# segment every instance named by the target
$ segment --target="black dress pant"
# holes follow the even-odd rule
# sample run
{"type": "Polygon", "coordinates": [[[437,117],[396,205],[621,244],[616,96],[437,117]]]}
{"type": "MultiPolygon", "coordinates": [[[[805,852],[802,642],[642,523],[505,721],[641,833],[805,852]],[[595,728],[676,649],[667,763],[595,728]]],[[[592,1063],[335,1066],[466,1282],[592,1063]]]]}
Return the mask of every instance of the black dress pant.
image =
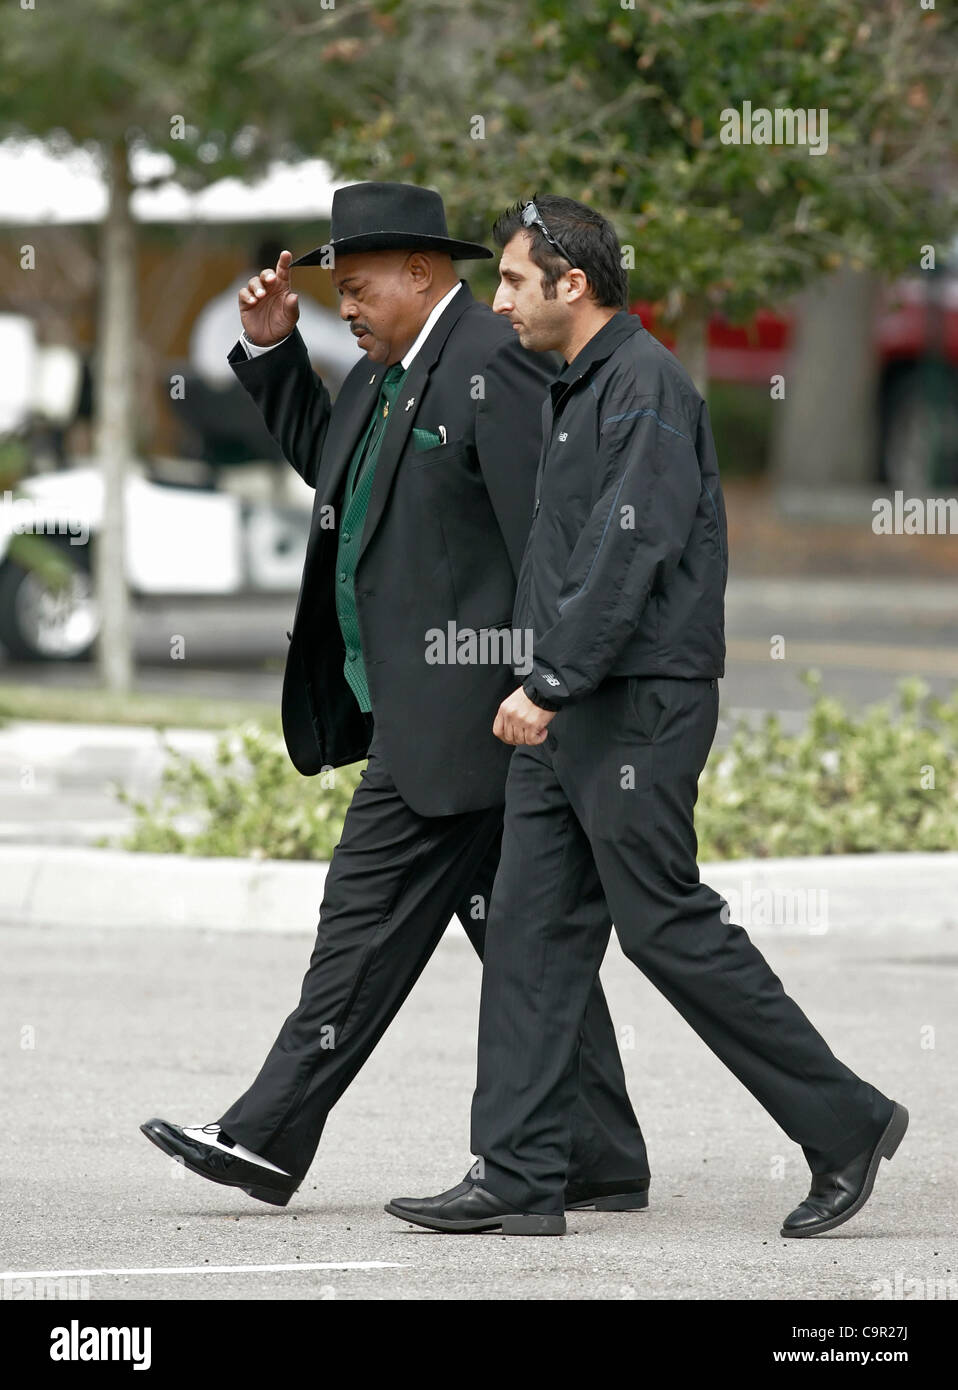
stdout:
{"type": "MultiPolygon", "coordinates": [[[[297,1008],[289,1015],[252,1086],[218,1120],[227,1135],[301,1179],[315,1154],[329,1112],[370,1055],[432,955],[453,913],[457,914],[478,954],[483,955],[485,923],[501,846],[502,807],[438,818],[418,816],[401,798],[382,759],[375,736],[328,870],[316,941],[297,1008]]],[[[605,1181],[649,1175],[645,1143],[628,1097],[615,1032],[597,980],[583,999],[572,1057],[570,1177],[605,1181]]],[[[600,891],[585,891],[576,903],[575,918],[583,930],[609,935],[607,909],[600,891]]]]}
{"type": "Polygon", "coordinates": [[[478,1078],[472,1111],[472,1151],[484,1160],[483,1185],[524,1211],[560,1212],[570,1150],[569,1116],[576,1085],[575,1053],[582,1017],[611,933],[608,919],[576,913],[581,894],[603,891],[623,951],[675,1007],[793,1140],[802,1146],[813,1173],[829,1171],[867,1148],[890,1118],[893,1103],[838,1061],[741,927],[728,922],[723,899],[699,879],[693,817],[699,777],[714,738],[718,711],[717,681],[625,677],[607,679],[594,693],[554,717],[546,744],[516,748],[508,775],[502,852],[487,923],[479,1034],[478,1078]]]}

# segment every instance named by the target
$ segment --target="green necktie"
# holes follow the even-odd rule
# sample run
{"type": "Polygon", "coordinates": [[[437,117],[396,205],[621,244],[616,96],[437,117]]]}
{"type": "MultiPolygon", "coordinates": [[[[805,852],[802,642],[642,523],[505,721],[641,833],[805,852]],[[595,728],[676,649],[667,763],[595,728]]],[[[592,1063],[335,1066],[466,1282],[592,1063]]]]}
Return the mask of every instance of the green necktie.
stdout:
{"type": "Polygon", "coordinates": [[[377,462],[391,409],[395,406],[405,371],[398,362],[386,370],[381,380],[379,396],[364,434],[353,453],[345,487],[345,496],[336,565],[336,609],[346,653],[344,675],[362,710],[371,711],[371,705],[362,654],[354,585],[355,573],[377,462]]]}
{"type": "Polygon", "coordinates": [[[377,455],[379,446],[387,426],[389,413],[397,398],[401,381],[406,372],[400,362],[388,367],[382,379],[380,394],[363,442],[358,466],[353,474],[347,497],[347,503],[352,499],[361,476],[369,459],[377,455]]]}

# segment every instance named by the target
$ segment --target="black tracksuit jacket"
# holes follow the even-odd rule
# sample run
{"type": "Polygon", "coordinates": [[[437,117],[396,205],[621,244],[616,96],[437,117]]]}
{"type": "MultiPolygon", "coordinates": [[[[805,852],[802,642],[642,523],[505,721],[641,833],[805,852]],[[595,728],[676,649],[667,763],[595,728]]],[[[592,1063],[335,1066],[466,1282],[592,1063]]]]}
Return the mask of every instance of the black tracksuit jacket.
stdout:
{"type": "Polygon", "coordinates": [[[543,407],[543,443],[538,472],[534,518],[518,581],[512,627],[532,632],[533,670],[522,679],[527,695],[543,707],[557,710],[593,691],[608,676],[721,677],[724,673],[724,592],[727,575],[726,519],[707,407],[677,359],[644,329],[636,315],[617,312],[554,381],[543,407]]]}

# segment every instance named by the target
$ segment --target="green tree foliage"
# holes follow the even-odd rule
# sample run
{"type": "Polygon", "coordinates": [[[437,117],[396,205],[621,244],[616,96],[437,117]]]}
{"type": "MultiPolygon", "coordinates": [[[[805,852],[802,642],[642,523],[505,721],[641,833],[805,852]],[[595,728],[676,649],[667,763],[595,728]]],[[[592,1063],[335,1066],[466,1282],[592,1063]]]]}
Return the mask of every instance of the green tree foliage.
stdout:
{"type": "MultiPolygon", "coordinates": [[[[102,625],[99,652],[101,676],[106,688],[121,692],[132,685],[131,615],[125,579],[124,479],[135,450],[135,402],[129,364],[134,360],[136,331],[136,228],[130,208],[135,189],[130,157],[135,147],[171,157],[178,181],[195,189],[228,175],[255,176],[272,159],[317,155],[325,131],[356,98],[353,61],[364,52],[363,71],[370,82],[376,77],[375,53],[388,51],[383,28],[391,25],[362,0],[340,10],[269,0],[243,6],[234,0],[168,0],[160,7],[141,0],[93,0],[71,6],[43,1],[32,9],[9,3],[0,10],[0,138],[40,136],[57,152],[83,146],[96,154],[108,186],[109,206],[101,231],[96,368],[96,455],[104,478],[104,511],[93,554],[102,625]]],[[[43,265],[20,272],[35,276],[37,295],[43,295],[43,265]]]]}
{"type": "Polygon", "coordinates": [[[953,11],[923,10],[915,0],[888,0],[864,8],[841,0],[654,0],[635,0],[634,7],[605,0],[533,0],[517,7],[502,0],[479,0],[467,9],[430,0],[380,7],[397,18],[396,60],[400,70],[421,76],[375,95],[368,111],[337,123],[332,150],[337,167],[348,177],[402,177],[438,184],[462,233],[487,231],[493,212],[538,189],[580,197],[609,215],[635,253],[634,290],[677,317],[705,301],[735,316],[745,314],[844,261],[896,272],[917,265],[920,245],[945,235],[953,212],[942,195],[941,165],[955,146],[956,25],[953,11]],[[723,112],[747,101],[757,108],[828,111],[828,153],[813,155],[805,146],[722,143],[723,112]]]}
{"type": "Polygon", "coordinates": [[[141,0],[89,0],[81,6],[39,3],[34,11],[8,4],[0,13],[0,44],[5,58],[0,73],[0,135],[41,135],[65,150],[84,143],[105,150],[119,141],[166,153],[176,162],[178,181],[197,187],[226,176],[252,177],[274,158],[315,156],[326,131],[349,105],[355,89],[354,64],[363,54],[370,81],[375,73],[371,55],[386,51],[383,28],[392,26],[363,2],[326,11],[313,4],[264,0],[245,6],[233,0],[169,0],[160,7],[141,0]]]}

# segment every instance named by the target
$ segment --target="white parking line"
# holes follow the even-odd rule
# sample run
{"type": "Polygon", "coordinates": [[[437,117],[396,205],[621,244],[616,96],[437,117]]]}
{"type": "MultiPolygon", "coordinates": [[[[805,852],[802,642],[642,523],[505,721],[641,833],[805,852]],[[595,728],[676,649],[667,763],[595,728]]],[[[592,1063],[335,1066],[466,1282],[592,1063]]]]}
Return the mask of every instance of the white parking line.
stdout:
{"type": "Polygon", "coordinates": [[[199,1266],[141,1268],[111,1268],[50,1271],[0,1272],[0,1280],[73,1278],[106,1276],[220,1274],[256,1272],[274,1272],[336,1270],[365,1270],[408,1267],[404,1262],[356,1261],[352,1262],[321,1262],[313,1263],[297,1262],[289,1264],[222,1266],[205,1265],[199,1266]]]}

